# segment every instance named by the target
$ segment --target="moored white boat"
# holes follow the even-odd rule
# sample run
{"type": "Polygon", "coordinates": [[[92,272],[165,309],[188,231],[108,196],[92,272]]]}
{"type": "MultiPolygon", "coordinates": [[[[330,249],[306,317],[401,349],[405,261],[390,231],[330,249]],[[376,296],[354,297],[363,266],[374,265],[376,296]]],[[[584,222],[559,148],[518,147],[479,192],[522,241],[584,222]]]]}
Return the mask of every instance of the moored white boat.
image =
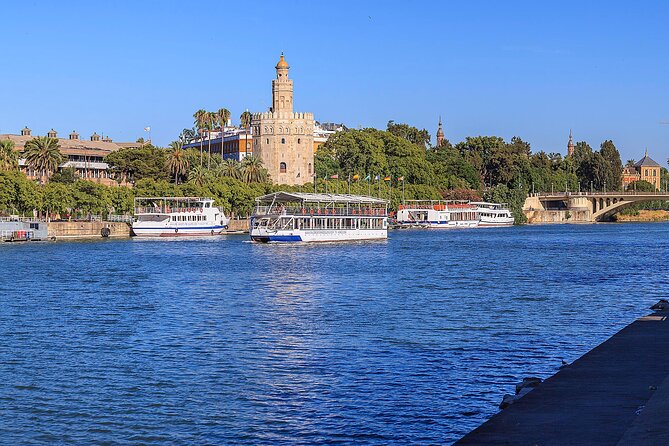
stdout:
{"type": "Polygon", "coordinates": [[[514,218],[511,212],[504,204],[484,202],[473,202],[470,204],[477,206],[480,227],[488,227],[511,226],[514,224],[514,218]]]}
{"type": "Polygon", "coordinates": [[[251,220],[250,235],[252,240],[256,242],[327,242],[386,239],[388,226],[387,208],[388,201],[370,197],[344,194],[329,194],[286,192],[278,192],[256,198],[257,206],[251,220]]]}
{"type": "Polygon", "coordinates": [[[459,228],[470,228],[477,227],[479,223],[478,215],[476,206],[466,201],[453,200],[449,201],[435,200],[410,200],[399,206],[397,213],[397,224],[401,227],[452,229],[459,228]]]}
{"type": "Polygon", "coordinates": [[[219,208],[213,206],[214,200],[209,198],[189,197],[141,197],[135,199],[135,215],[137,219],[132,225],[132,230],[135,236],[144,237],[208,236],[217,235],[227,228],[229,220],[219,208]]]}

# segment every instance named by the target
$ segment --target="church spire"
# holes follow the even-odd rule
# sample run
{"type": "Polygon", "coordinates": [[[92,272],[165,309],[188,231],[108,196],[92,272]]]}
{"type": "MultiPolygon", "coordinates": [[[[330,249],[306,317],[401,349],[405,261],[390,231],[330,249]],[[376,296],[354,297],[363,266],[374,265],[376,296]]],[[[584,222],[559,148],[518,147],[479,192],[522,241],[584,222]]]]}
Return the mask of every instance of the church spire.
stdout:
{"type": "Polygon", "coordinates": [[[444,133],[442,128],[442,124],[441,115],[439,118],[438,125],[438,129],[436,134],[437,146],[438,147],[439,147],[443,144],[444,138],[444,133]]]}
{"type": "Polygon", "coordinates": [[[568,146],[567,149],[568,149],[567,154],[568,156],[572,156],[574,152],[574,147],[572,134],[572,130],[570,129],[568,146]]]}

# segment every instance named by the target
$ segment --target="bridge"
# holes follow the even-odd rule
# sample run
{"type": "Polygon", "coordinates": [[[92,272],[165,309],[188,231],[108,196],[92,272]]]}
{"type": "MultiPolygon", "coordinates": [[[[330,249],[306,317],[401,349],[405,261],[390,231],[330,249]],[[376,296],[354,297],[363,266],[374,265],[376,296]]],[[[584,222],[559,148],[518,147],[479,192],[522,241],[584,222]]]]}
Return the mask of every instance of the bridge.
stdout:
{"type": "Polygon", "coordinates": [[[577,192],[543,193],[531,194],[526,200],[523,209],[530,222],[596,222],[610,220],[613,215],[625,208],[637,203],[660,200],[665,201],[669,200],[669,192],[641,192],[629,191],[627,192],[577,192]]]}

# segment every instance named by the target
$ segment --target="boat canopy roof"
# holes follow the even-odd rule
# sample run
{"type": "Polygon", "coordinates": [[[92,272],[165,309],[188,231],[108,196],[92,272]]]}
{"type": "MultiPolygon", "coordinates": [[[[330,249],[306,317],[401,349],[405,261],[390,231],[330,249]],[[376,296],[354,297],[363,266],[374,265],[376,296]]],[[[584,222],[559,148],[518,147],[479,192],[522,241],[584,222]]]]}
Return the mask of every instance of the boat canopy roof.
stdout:
{"type": "Polygon", "coordinates": [[[382,199],[365,196],[346,194],[313,193],[291,192],[280,191],[255,198],[258,203],[287,202],[320,203],[340,203],[363,204],[371,204],[386,205],[389,201],[382,199]]]}
{"type": "Polygon", "coordinates": [[[163,200],[161,201],[184,202],[195,202],[200,201],[204,202],[209,201],[213,202],[214,200],[212,198],[194,197],[136,197],[134,201],[158,201],[163,200]]]}

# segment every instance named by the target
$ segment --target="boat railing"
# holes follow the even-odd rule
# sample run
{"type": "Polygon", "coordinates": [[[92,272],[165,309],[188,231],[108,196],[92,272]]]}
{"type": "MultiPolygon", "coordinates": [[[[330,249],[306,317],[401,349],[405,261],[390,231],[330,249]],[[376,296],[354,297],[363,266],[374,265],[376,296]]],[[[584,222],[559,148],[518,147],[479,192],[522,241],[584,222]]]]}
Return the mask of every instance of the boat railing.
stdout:
{"type": "Polygon", "coordinates": [[[387,211],[385,208],[355,207],[346,208],[342,207],[309,207],[265,206],[260,206],[256,208],[255,216],[260,216],[264,215],[271,216],[366,216],[387,216],[387,211]]]}
{"type": "Polygon", "coordinates": [[[0,217],[0,222],[43,222],[44,220],[33,217],[11,216],[7,216],[9,217],[0,217]]]}
{"type": "Polygon", "coordinates": [[[204,208],[200,207],[181,207],[159,206],[149,206],[145,207],[135,207],[134,211],[135,215],[140,214],[167,214],[171,213],[202,212],[204,208]]]}

